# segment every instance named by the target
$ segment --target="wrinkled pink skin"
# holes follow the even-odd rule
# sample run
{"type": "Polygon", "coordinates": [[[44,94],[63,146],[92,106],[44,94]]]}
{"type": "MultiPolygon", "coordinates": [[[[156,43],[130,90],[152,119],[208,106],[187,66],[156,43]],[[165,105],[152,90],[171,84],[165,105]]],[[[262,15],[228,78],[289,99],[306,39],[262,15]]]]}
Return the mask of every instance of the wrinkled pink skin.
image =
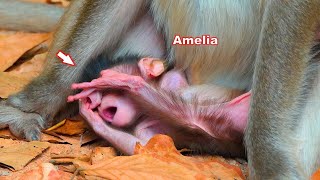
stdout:
{"type": "MultiPolygon", "coordinates": [[[[87,100],[82,102],[85,102],[85,106],[91,109],[98,108],[98,113],[102,119],[112,124],[113,126],[121,128],[130,126],[132,124],[136,121],[138,114],[137,109],[131,99],[125,95],[119,94],[110,93],[103,96],[101,91],[96,91],[96,86],[85,90],[77,95],[71,96],[68,97],[68,102],[71,102],[77,99],[80,99],[79,96],[86,96],[87,100]]],[[[168,71],[162,78],[160,82],[160,87],[168,91],[174,91],[188,86],[187,82],[183,76],[180,72],[172,71],[168,71]]],[[[145,73],[145,79],[149,78],[145,73]]],[[[139,68],[143,68],[140,65],[139,68]]],[[[119,67],[116,68],[119,69],[119,67]]]]}
{"type": "MultiPolygon", "coordinates": [[[[174,128],[162,122],[156,118],[148,116],[135,126],[132,134],[113,128],[104,122],[109,122],[113,126],[118,128],[127,127],[134,123],[137,119],[138,111],[131,99],[127,95],[107,94],[102,97],[100,90],[109,88],[127,90],[136,96],[140,97],[157,105],[156,99],[157,93],[141,76],[135,76],[117,72],[112,70],[105,70],[101,72],[101,77],[90,82],[81,83],[72,85],[72,89],[84,89],[81,93],[68,97],[68,101],[72,101],[80,99],[80,112],[87,120],[98,134],[107,140],[123,152],[128,154],[132,154],[136,141],[145,144],[153,135],[161,133],[175,136],[174,128]],[[93,111],[94,108],[98,108],[98,112],[93,111]]],[[[215,125],[213,120],[211,123],[200,121],[197,125],[213,137],[219,139],[241,142],[243,133],[247,123],[250,97],[250,92],[238,97],[226,103],[214,105],[205,108],[214,113],[215,111],[216,119],[223,117],[229,120],[223,124],[219,120],[215,125]]],[[[166,91],[177,91],[188,86],[185,77],[179,72],[173,70],[165,73],[160,81],[160,88],[166,91]]],[[[168,108],[168,113],[175,114],[174,109],[168,108]]],[[[184,115],[180,117],[184,120],[184,115]]]]}
{"type": "Polygon", "coordinates": [[[237,129],[241,132],[242,131],[243,133],[247,125],[247,123],[249,112],[250,102],[251,92],[248,92],[244,94],[235,98],[229,102],[226,103],[222,106],[223,110],[227,117],[229,117],[233,123],[234,127],[233,128],[237,129]]]}

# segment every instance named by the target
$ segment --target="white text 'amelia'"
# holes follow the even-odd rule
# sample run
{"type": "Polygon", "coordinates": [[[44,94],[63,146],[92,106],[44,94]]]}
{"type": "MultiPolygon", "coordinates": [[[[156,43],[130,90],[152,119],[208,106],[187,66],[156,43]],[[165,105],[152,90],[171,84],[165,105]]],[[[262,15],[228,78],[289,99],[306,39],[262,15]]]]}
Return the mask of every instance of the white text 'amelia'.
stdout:
{"type": "Polygon", "coordinates": [[[195,37],[188,36],[184,37],[179,35],[176,35],[173,40],[172,45],[210,45],[214,46],[218,45],[218,38],[214,36],[206,35],[202,35],[200,38],[199,36],[195,37]]]}

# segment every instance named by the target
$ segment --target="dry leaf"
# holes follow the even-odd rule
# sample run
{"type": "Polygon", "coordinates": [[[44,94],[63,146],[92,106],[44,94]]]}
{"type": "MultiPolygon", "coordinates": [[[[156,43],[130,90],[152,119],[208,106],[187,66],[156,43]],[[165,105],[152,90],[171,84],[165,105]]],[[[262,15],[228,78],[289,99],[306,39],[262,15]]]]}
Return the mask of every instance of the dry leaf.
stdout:
{"type": "Polygon", "coordinates": [[[143,146],[139,143],[138,142],[135,148],[134,153],[135,154],[148,154],[155,155],[168,154],[168,153],[172,154],[176,154],[180,155],[180,153],[176,148],[173,141],[170,137],[163,135],[156,135],[152,138],[151,138],[145,146],[143,146]],[[162,154],[156,153],[154,152],[159,152],[162,154]]]}
{"type": "Polygon", "coordinates": [[[47,53],[42,53],[44,54],[39,54],[35,56],[31,59],[23,63],[16,66],[13,66],[6,71],[11,73],[9,74],[20,75],[21,77],[22,73],[28,73],[31,79],[37,76],[43,71],[45,63],[47,53]]]}
{"type": "Polygon", "coordinates": [[[228,177],[229,170],[232,170],[242,177],[244,179],[241,169],[237,166],[231,165],[223,161],[224,160],[220,157],[200,158],[196,157],[182,156],[179,151],[175,148],[173,140],[169,137],[164,135],[156,135],[148,142],[146,146],[142,146],[138,142],[135,149],[135,154],[142,154],[151,155],[156,158],[165,161],[169,160],[170,161],[174,161],[175,163],[179,163],[191,168],[196,165],[204,166],[206,165],[211,166],[216,168],[212,169],[202,169],[208,171],[207,173],[211,173],[218,178],[222,176],[224,178],[228,177]]]}
{"type": "Polygon", "coordinates": [[[52,38],[49,38],[49,39],[38,45],[34,47],[26,52],[21,56],[20,60],[27,60],[33,57],[38,54],[42,54],[48,51],[50,44],[51,44],[52,38]]]}
{"type": "Polygon", "coordinates": [[[63,7],[65,7],[69,6],[70,2],[70,0],[47,0],[48,3],[61,3],[63,7]]]}
{"type": "Polygon", "coordinates": [[[229,165],[217,159],[207,160],[201,160],[194,158],[181,155],[175,147],[171,138],[164,135],[157,135],[151,139],[145,147],[138,145],[135,151],[137,154],[130,156],[119,156],[105,161],[98,164],[90,165],[87,163],[79,161],[74,161],[74,163],[79,169],[81,174],[87,177],[95,177],[111,179],[150,179],[151,176],[154,179],[213,179],[244,179],[240,169],[236,166],[229,165]]]}
{"type": "Polygon", "coordinates": [[[9,139],[16,139],[14,135],[10,132],[8,128],[4,128],[6,129],[0,129],[0,138],[9,139]]]}
{"type": "Polygon", "coordinates": [[[41,3],[47,3],[48,0],[22,0],[28,2],[41,3]]]}
{"type": "Polygon", "coordinates": [[[17,66],[9,72],[0,72],[0,97],[2,98],[6,98],[11,94],[13,94],[19,91],[33,79],[39,75],[42,71],[44,67],[45,63],[46,52],[45,54],[41,54],[37,55],[30,60],[24,63],[17,66]]]}
{"type": "MultiPolygon", "coordinates": [[[[194,179],[197,175],[197,173],[189,170],[179,165],[174,163],[170,164],[162,161],[158,161],[150,156],[135,155],[133,156],[127,156],[129,157],[122,156],[116,157],[112,159],[99,164],[89,165],[79,161],[75,161],[75,164],[79,166],[79,169],[81,169],[80,173],[86,176],[94,176],[102,178],[111,179],[124,179],[122,178],[131,179],[141,179],[139,180],[148,179],[151,177],[154,179],[194,179]]],[[[205,176],[198,176],[201,177],[205,176]]]]}
{"type": "Polygon", "coordinates": [[[116,150],[112,147],[95,147],[91,155],[91,162],[92,164],[96,164],[106,161],[104,160],[108,160],[112,158],[116,157],[116,150]]]}
{"type": "Polygon", "coordinates": [[[0,71],[4,71],[10,67],[27,51],[41,43],[45,41],[50,37],[50,33],[17,33],[15,34],[9,34],[5,36],[1,36],[0,41],[0,71]]]}
{"type": "Polygon", "coordinates": [[[39,142],[33,141],[35,142],[31,142],[15,145],[13,145],[9,147],[0,148],[0,163],[7,166],[12,169],[15,170],[19,170],[21,169],[33,159],[40,154],[46,149],[49,147],[49,143],[43,142],[39,142]]]}
{"type": "Polygon", "coordinates": [[[35,168],[32,170],[25,173],[23,173],[25,174],[18,179],[23,180],[42,180],[46,179],[51,180],[67,180],[71,179],[72,175],[73,174],[67,173],[65,172],[57,169],[53,164],[49,163],[44,163],[42,164],[36,168],[35,168]]]}
{"type": "MultiPolygon", "coordinates": [[[[84,147],[80,147],[80,138],[79,136],[75,137],[69,136],[67,137],[70,138],[74,139],[73,141],[74,145],[66,144],[50,144],[50,148],[45,151],[40,155],[29,163],[21,170],[12,172],[7,169],[3,168],[0,167],[0,180],[4,179],[5,180],[18,179],[25,176],[23,173],[25,173],[37,167],[41,164],[47,162],[49,162],[52,155],[57,156],[61,155],[59,156],[65,155],[74,156],[78,158],[82,157],[82,155],[87,155],[87,159],[91,160],[90,159],[90,156],[92,151],[92,147],[88,146],[84,147]]],[[[23,144],[27,142],[24,141],[13,140],[11,139],[6,139],[0,138],[0,147],[9,147],[13,145],[23,144]]],[[[60,135],[64,138],[66,137],[64,136],[60,135]]],[[[77,178],[74,179],[79,179],[77,176],[77,178]]],[[[5,135],[8,133],[4,133],[5,135]]],[[[82,178],[80,175],[79,177],[82,178]]],[[[80,159],[83,160],[83,158],[80,159]]]]}
{"type": "Polygon", "coordinates": [[[94,131],[88,130],[83,134],[82,133],[81,140],[81,146],[83,146],[97,141],[101,139],[93,132],[94,131]]]}
{"type": "Polygon", "coordinates": [[[24,73],[20,75],[17,75],[11,74],[7,72],[0,72],[0,97],[2,98],[6,98],[11,94],[15,93],[19,91],[34,78],[34,74],[32,73],[24,73]]]}
{"type": "Polygon", "coordinates": [[[87,126],[84,121],[80,120],[81,121],[77,120],[65,119],[59,123],[58,122],[59,126],[56,126],[56,125],[46,130],[47,131],[51,131],[59,134],[70,135],[76,135],[84,133],[85,129],[86,131],[87,126]]]}
{"type": "Polygon", "coordinates": [[[318,169],[313,175],[311,178],[311,180],[320,180],[320,169],[318,169]]]}
{"type": "Polygon", "coordinates": [[[80,137],[78,136],[67,136],[59,135],[54,132],[47,131],[43,131],[45,132],[41,135],[41,141],[53,143],[51,144],[66,144],[78,146],[80,147],[80,137]]]}

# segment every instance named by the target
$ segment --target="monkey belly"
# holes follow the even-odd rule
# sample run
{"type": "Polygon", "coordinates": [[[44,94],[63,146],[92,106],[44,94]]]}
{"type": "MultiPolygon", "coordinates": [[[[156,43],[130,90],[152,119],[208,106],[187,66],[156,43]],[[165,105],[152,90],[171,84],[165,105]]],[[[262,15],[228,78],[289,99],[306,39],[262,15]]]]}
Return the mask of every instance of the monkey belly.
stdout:
{"type": "Polygon", "coordinates": [[[260,8],[264,5],[257,1],[234,1],[232,6],[224,1],[213,1],[213,3],[201,3],[197,1],[188,1],[188,3],[182,3],[178,1],[166,1],[154,0],[151,4],[154,20],[162,29],[167,40],[167,45],[169,49],[168,58],[170,63],[174,62],[175,68],[188,71],[186,72],[189,85],[213,84],[235,89],[250,89],[253,72],[253,66],[258,46],[259,34],[261,27],[261,21],[259,17],[263,17],[260,8]],[[200,37],[204,35],[214,36],[218,38],[218,45],[213,46],[207,45],[173,45],[174,37],[178,35],[185,37],[200,37]],[[179,21],[174,20],[179,19],[179,21]]]}

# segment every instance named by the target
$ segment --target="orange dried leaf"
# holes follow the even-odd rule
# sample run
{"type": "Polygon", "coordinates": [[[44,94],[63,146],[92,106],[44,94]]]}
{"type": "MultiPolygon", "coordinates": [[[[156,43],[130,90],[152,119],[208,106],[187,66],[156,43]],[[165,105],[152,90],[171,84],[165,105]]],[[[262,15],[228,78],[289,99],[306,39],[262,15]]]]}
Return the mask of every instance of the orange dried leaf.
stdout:
{"type": "Polygon", "coordinates": [[[70,1],[66,0],[47,0],[48,3],[60,3],[63,7],[67,7],[70,3],[70,1]]]}
{"type": "Polygon", "coordinates": [[[49,163],[44,163],[39,166],[23,174],[19,179],[22,180],[35,180],[52,179],[67,180],[71,179],[72,175],[73,174],[67,173],[65,172],[57,169],[53,164],[49,163]]]}
{"type": "Polygon", "coordinates": [[[65,119],[61,121],[51,127],[46,130],[46,131],[50,132],[48,131],[52,131],[62,126],[66,123],[66,119],[65,119]]]}
{"type": "Polygon", "coordinates": [[[9,68],[11,69],[6,71],[6,72],[10,72],[10,74],[20,75],[24,75],[21,73],[26,73],[33,74],[32,78],[37,76],[43,71],[45,64],[46,57],[47,53],[42,53],[44,54],[40,54],[36,55],[31,59],[23,63],[18,65],[13,68],[9,68]]]}
{"type": "Polygon", "coordinates": [[[12,133],[10,132],[8,128],[4,129],[0,129],[0,138],[7,139],[16,139],[12,133]]]}
{"type": "Polygon", "coordinates": [[[151,177],[154,179],[193,179],[197,175],[194,171],[190,171],[187,169],[182,167],[177,164],[173,163],[170,165],[167,163],[160,161],[158,161],[150,156],[140,155],[136,155],[132,156],[127,157],[123,156],[116,157],[99,164],[94,165],[80,166],[81,171],[84,175],[93,176],[110,179],[121,179],[126,177],[129,179],[148,179],[151,177]]]}
{"type": "Polygon", "coordinates": [[[45,54],[39,54],[41,55],[37,55],[29,61],[26,62],[18,66],[13,70],[9,72],[0,72],[0,97],[2,98],[6,98],[11,94],[13,94],[19,91],[27,84],[41,73],[43,69],[45,61],[45,54]]]}
{"type": "Polygon", "coordinates": [[[93,164],[97,164],[105,161],[106,160],[116,157],[116,152],[114,148],[110,147],[95,147],[91,155],[91,163],[93,164]]]}
{"type": "Polygon", "coordinates": [[[23,73],[22,75],[16,75],[6,72],[0,72],[0,97],[2,98],[6,98],[11,94],[15,93],[19,91],[29,82],[34,78],[31,74],[27,73],[23,73]]]}
{"type": "Polygon", "coordinates": [[[311,180],[320,180],[320,169],[318,169],[313,175],[311,178],[311,180]]]}
{"type": "Polygon", "coordinates": [[[74,165],[78,166],[82,175],[91,177],[93,176],[101,178],[114,179],[150,179],[151,176],[154,179],[213,179],[244,179],[244,177],[241,173],[240,169],[237,166],[230,168],[231,165],[226,166],[225,163],[217,159],[201,160],[197,158],[189,157],[181,155],[175,147],[171,138],[164,135],[157,135],[149,141],[147,145],[143,147],[139,144],[135,151],[137,154],[130,156],[120,156],[108,159],[98,164],[90,165],[78,161],[74,161],[74,165]],[[234,170],[239,169],[239,171],[234,170]]]}
{"type": "Polygon", "coordinates": [[[70,135],[74,135],[81,134],[85,131],[87,127],[84,121],[80,120],[81,121],[77,120],[66,119],[62,121],[65,121],[62,125],[54,128],[50,128],[46,131],[51,131],[59,134],[70,135]]]}
{"type": "Polygon", "coordinates": [[[22,0],[24,1],[38,3],[47,3],[48,0],[22,0]]]}
{"type": "Polygon", "coordinates": [[[81,142],[81,146],[88,144],[89,144],[98,140],[99,140],[99,138],[95,133],[90,130],[86,131],[83,135],[82,133],[81,141],[80,144],[81,142]]]}
{"type": "Polygon", "coordinates": [[[1,36],[0,43],[0,52],[2,52],[0,55],[0,71],[4,71],[13,65],[19,58],[22,55],[27,51],[37,45],[45,41],[50,37],[50,33],[18,33],[14,34],[9,34],[5,36],[1,36]]]}
{"type": "Polygon", "coordinates": [[[40,154],[46,149],[49,147],[49,143],[45,142],[39,142],[33,141],[35,142],[30,142],[26,143],[13,145],[9,147],[0,148],[0,163],[12,168],[14,170],[19,170],[21,169],[33,159],[40,154]]]}
{"type": "Polygon", "coordinates": [[[180,154],[180,153],[176,148],[173,141],[170,137],[163,135],[155,135],[154,137],[150,139],[148,143],[144,146],[143,146],[139,143],[138,142],[135,148],[134,153],[135,154],[153,154],[156,152],[165,153],[163,154],[170,153],[180,154]]]}

